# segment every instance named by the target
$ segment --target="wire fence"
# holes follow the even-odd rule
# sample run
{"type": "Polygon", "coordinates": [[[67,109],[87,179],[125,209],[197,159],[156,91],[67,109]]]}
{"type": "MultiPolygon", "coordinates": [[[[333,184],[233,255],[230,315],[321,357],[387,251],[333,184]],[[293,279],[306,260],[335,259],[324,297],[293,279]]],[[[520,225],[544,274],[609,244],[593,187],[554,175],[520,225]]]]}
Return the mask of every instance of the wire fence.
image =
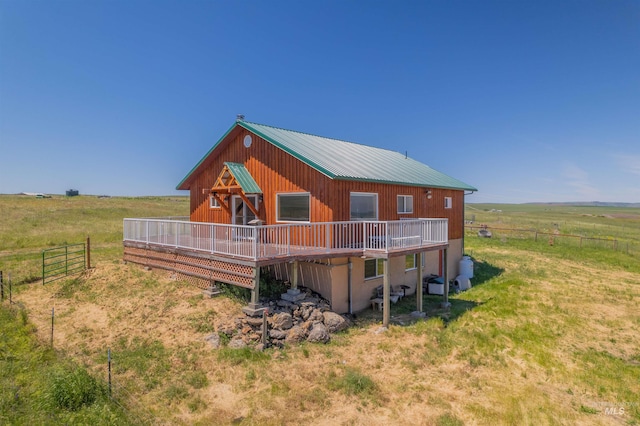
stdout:
{"type": "Polygon", "coordinates": [[[571,246],[579,248],[598,248],[621,252],[635,256],[640,256],[640,244],[636,244],[628,241],[622,241],[616,238],[605,238],[556,232],[541,231],[537,229],[519,228],[500,227],[485,225],[471,225],[467,224],[465,227],[465,232],[467,236],[476,235],[480,237],[484,237],[495,238],[503,240],[513,239],[526,240],[553,245],[571,246]]]}
{"type": "MultiPolygon", "coordinates": [[[[123,378],[121,382],[119,375],[114,374],[113,364],[118,365],[118,353],[113,351],[108,347],[103,350],[106,355],[106,362],[96,364],[95,356],[85,354],[82,347],[60,349],[55,346],[57,342],[54,338],[56,334],[55,314],[55,308],[51,308],[50,330],[47,336],[38,335],[42,345],[49,345],[53,350],[64,358],[71,359],[76,363],[82,366],[100,383],[107,387],[111,402],[122,410],[131,422],[141,425],[158,425],[167,424],[164,420],[157,417],[148,407],[141,403],[139,395],[129,389],[131,385],[123,378]]],[[[21,302],[12,300],[12,273],[0,270],[0,306],[16,307],[22,310],[26,309],[21,302]]],[[[65,337],[70,337],[67,331],[65,337]]],[[[133,387],[139,384],[134,382],[133,387]]]]}

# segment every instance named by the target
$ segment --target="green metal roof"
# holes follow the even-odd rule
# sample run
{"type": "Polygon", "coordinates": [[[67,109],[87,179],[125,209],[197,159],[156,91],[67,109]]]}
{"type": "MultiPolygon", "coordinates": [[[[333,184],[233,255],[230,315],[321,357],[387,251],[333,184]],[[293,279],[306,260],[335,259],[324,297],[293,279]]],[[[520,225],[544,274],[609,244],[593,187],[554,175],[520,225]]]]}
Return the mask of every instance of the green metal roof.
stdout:
{"type": "Polygon", "coordinates": [[[457,189],[473,191],[477,191],[476,188],[440,172],[422,163],[407,157],[403,154],[388,150],[349,142],[302,133],[239,120],[237,124],[267,140],[332,179],[366,181],[393,184],[457,189]]]}
{"type": "Polygon", "coordinates": [[[230,162],[223,163],[227,166],[230,172],[235,178],[245,194],[262,194],[262,190],[245,167],[243,164],[230,162]]]}
{"type": "Polygon", "coordinates": [[[188,189],[184,185],[205,160],[225,138],[239,126],[259,136],[332,179],[362,181],[439,188],[447,188],[472,191],[477,191],[476,188],[436,170],[422,163],[407,157],[403,154],[388,150],[345,141],[308,134],[245,121],[237,121],[178,185],[177,189],[188,189]]]}

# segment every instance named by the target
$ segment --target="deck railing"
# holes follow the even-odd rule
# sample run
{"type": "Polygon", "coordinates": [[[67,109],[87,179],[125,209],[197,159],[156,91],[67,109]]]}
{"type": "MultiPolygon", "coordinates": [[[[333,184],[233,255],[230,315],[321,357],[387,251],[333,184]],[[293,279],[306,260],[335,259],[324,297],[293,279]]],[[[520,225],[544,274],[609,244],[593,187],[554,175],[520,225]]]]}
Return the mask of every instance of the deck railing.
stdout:
{"type": "Polygon", "coordinates": [[[425,247],[448,242],[448,219],[422,219],[395,221],[355,221],[254,226],[246,226],[145,218],[126,218],[124,222],[124,241],[141,243],[187,249],[256,260],[260,259],[301,254],[309,255],[359,251],[376,251],[387,253],[394,251],[425,247]]]}

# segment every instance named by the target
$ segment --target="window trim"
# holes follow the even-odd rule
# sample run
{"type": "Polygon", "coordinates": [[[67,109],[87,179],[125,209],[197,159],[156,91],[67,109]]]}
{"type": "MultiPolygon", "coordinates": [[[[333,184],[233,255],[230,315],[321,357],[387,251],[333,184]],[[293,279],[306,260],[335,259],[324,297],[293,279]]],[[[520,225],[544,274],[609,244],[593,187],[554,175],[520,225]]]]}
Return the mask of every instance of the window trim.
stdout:
{"type": "Polygon", "coordinates": [[[418,253],[412,253],[414,254],[409,254],[405,256],[405,271],[408,271],[417,270],[417,257],[418,253]],[[409,268],[406,268],[407,257],[409,256],[413,256],[413,266],[409,268]]]}
{"type": "Polygon", "coordinates": [[[378,221],[379,213],[379,197],[378,193],[362,192],[350,192],[349,208],[350,212],[350,221],[364,221],[371,220],[378,221]],[[375,218],[353,218],[352,213],[352,199],[353,195],[360,196],[372,196],[375,200],[375,218]]]}
{"type": "Polygon", "coordinates": [[[277,223],[311,223],[311,192],[281,192],[276,194],[275,213],[277,223]],[[284,220],[280,219],[279,215],[280,199],[281,196],[287,197],[288,196],[300,196],[305,194],[308,198],[309,206],[309,215],[307,220],[288,220],[290,219],[284,220]]]}
{"type": "Polygon", "coordinates": [[[402,210],[401,212],[399,208],[397,208],[397,213],[400,214],[413,214],[414,212],[413,195],[404,195],[398,194],[397,197],[397,207],[401,198],[403,201],[403,212],[402,210]],[[407,199],[411,199],[411,209],[409,212],[407,209],[407,199]]]}
{"type": "Polygon", "coordinates": [[[363,272],[365,282],[366,281],[380,278],[384,276],[384,259],[380,258],[368,258],[363,261],[365,262],[363,272]],[[374,261],[375,263],[375,273],[376,275],[368,277],[366,275],[366,262],[371,262],[369,261],[374,261]]]}
{"type": "Polygon", "coordinates": [[[221,209],[221,206],[216,198],[212,195],[210,195],[209,198],[209,208],[212,209],[221,209]]]}
{"type": "Polygon", "coordinates": [[[444,197],[444,208],[447,209],[451,209],[452,207],[452,197],[444,197]]]}

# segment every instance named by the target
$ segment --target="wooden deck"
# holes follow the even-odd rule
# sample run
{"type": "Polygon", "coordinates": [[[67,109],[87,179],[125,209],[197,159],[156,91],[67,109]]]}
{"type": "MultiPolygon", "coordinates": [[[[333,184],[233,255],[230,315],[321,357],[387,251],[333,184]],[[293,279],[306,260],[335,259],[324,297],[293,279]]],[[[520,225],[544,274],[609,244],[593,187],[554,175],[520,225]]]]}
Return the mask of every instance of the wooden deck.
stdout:
{"type": "Polygon", "coordinates": [[[254,290],[259,267],[287,262],[346,257],[386,258],[448,248],[447,219],[439,219],[386,222],[348,222],[294,225],[258,226],[237,226],[183,221],[152,219],[125,219],[124,234],[124,260],[153,268],[165,269],[204,288],[212,282],[219,281],[254,290]]]}
{"type": "Polygon", "coordinates": [[[258,265],[266,265],[289,260],[357,256],[385,258],[407,254],[439,249],[448,245],[447,231],[448,221],[444,219],[426,219],[399,221],[345,222],[292,224],[263,226],[239,226],[220,224],[180,221],[145,219],[124,219],[124,242],[142,244],[148,247],[167,247],[209,254],[228,258],[249,260],[258,265]]]}

